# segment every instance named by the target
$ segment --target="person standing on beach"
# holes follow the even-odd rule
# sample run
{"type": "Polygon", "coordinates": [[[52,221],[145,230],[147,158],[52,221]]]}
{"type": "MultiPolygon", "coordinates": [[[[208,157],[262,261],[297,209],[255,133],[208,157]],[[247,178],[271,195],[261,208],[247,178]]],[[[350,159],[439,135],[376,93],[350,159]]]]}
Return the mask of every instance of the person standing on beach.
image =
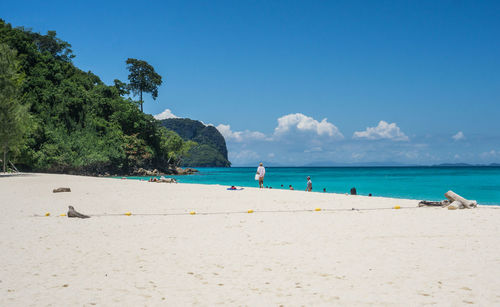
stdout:
{"type": "Polygon", "coordinates": [[[309,175],[308,177],[307,175],[307,184],[306,191],[311,192],[312,190],[312,182],[309,175]]]}
{"type": "Polygon", "coordinates": [[[260,163],[258,168],[257,169],[257,173],[259,176],[259,187],[262,188],[264,187],[263,184],[265,173],[265,169],[263,165],[263,163],[260,163]]]}

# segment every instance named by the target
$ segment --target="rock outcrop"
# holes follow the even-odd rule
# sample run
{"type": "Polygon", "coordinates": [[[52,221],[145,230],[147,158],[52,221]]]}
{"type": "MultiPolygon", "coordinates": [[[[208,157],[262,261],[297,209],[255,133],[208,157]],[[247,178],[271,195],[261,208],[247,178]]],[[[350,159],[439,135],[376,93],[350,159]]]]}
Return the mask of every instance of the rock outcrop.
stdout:
{"type": "Polygon", "coordinates": [[[199,121],[193,120],[186,118],[173,118],[169,119],[161,120],[161,125],[170,130],[175,132],[186,141],[193,141],[197,143],[197,145],[192,147],[183,159],[182,166],[203,167],[229,167],[231,164],[228,159],[228,154],[225,140],[221,133],[212,125],[206,125],[199,121]]]}

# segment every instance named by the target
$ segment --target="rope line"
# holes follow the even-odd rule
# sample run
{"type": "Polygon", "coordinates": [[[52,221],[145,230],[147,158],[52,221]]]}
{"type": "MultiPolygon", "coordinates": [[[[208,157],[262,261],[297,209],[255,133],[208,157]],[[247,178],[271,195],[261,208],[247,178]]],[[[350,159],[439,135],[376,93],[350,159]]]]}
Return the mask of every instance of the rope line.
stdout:
{"type": "MultiPolygon", "coordinates": [[[[386,207],[382,208],[325,208],[305,209],[283,210],[263,210],[231,211],[198,212],[193,211],[189,212],[167,213],[134,213],[130,212],[122,213],[112,213],[92,214],[88,214],[89,216],[94,217],[122,216],[172,216],[195,215],[214,215],[237,214],[269,213],[289,213],[308,212],[325,211],[330,212],[353,211],[371,211],[378,210],[411,209],[418,209],[421,207],[386,207]]],[[[34,215],[34,217],[51,217],[50,213],[46,213],[45,215],[34,215]]],[[[62,214],[54,216],[58,217],[62,217],[67,215],[65,214],[62,214]]]]}

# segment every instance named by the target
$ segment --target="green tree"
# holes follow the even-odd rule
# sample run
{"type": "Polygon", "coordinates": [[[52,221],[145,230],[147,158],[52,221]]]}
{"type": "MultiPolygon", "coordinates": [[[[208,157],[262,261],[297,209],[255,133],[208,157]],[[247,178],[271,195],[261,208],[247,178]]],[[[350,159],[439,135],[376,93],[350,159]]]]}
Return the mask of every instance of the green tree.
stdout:
{"type": "Polygon", "coordinates": [[[160,135],[160,153],[164,156],[160,157],[168,165],[172,164],[177,165],[182,162],[183,158],[187,155],[188,151],[197,144],[191,141],[184,141],[178,134],[173,131],[165,129],[164,127],[160,127],[158,131],[160,135]]]}
{"type": "Polygon", "coordinates": [[[167,133],[152,116],[141,112],[137,102],[127,97],[130,86],[118,80],[111,85],[104,84],[96,74],[83,71],[72,63],[71,45],[57,37],[55,31],[50,31],[43,35],[21,27],[14,28],[0,18],[0,42],[7,45],[9,49],[2,48],[3,64],[0,79],[2,83],[0,90],[0,161],[7,141],[5,153],[21,170],[95,175],[108,173],[117,174],[131,174],[140,167],[168,171],[181,159],[189,145],[173,132],[167,133]],[[16,67],[8,66],[13,63],[16,67]]]}
{"type": "Polygon", "coordinates": [[[60,39],[56,37],[56,31],[47,31],[47,35],[42,35],[38,33],[31,33],[34,39],[36,45],[41,52],[47,52],[54,57],[68,62],[75,57],[72,52],[71,48],[71,44],[60,39]]]}
{"type": "Polygon", "coordinates": [[[155,100],[158,95],[158,88],[162,83],[162,77],[156,73],[153,67],[145,61],[135,59],[131,58],[126,59],[127,68],[131,74],[127,75],[130,82],[129,87],[135,95],[140,95],[140,101],[141,111],[143,111],[143,93],[151,93],[152,98],[155,100]]]}
{"type": "Polygon", "coordinates": [[[18,62],[16,59],[16,52],[8,47],[6,44],[0,44],[0,144],[3,155],[3,172],[6,172],[6,167],[8,159],[8,153],[19,149],[23,141],[23,137],[26,125],[27,109],[21,105],[18,99],[19,88],[22,80],[21,76],[18,72],[18,62]]]}
{"type": "Polygon", "coordinates": [[[116,89],[117,89],[120,96],[129,95],[130,93],[129,89],[127,84],[123,82],[118,79],[115,79],[114,81],[114,85],[116,89]]]}

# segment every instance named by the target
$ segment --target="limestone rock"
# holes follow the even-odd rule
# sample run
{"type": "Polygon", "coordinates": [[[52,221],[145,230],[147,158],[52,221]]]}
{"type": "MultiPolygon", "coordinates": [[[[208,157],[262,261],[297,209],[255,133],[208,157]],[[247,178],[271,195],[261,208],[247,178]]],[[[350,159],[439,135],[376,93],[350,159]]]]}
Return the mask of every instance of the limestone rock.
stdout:
{"type": "Polygon", "coordinates": [[[177,174],[182,175],[186,175],[193,174],[197,172],[198,172],[198,170],[191,168],[184,168],[177,167],[176,170],[177,174]]]}

